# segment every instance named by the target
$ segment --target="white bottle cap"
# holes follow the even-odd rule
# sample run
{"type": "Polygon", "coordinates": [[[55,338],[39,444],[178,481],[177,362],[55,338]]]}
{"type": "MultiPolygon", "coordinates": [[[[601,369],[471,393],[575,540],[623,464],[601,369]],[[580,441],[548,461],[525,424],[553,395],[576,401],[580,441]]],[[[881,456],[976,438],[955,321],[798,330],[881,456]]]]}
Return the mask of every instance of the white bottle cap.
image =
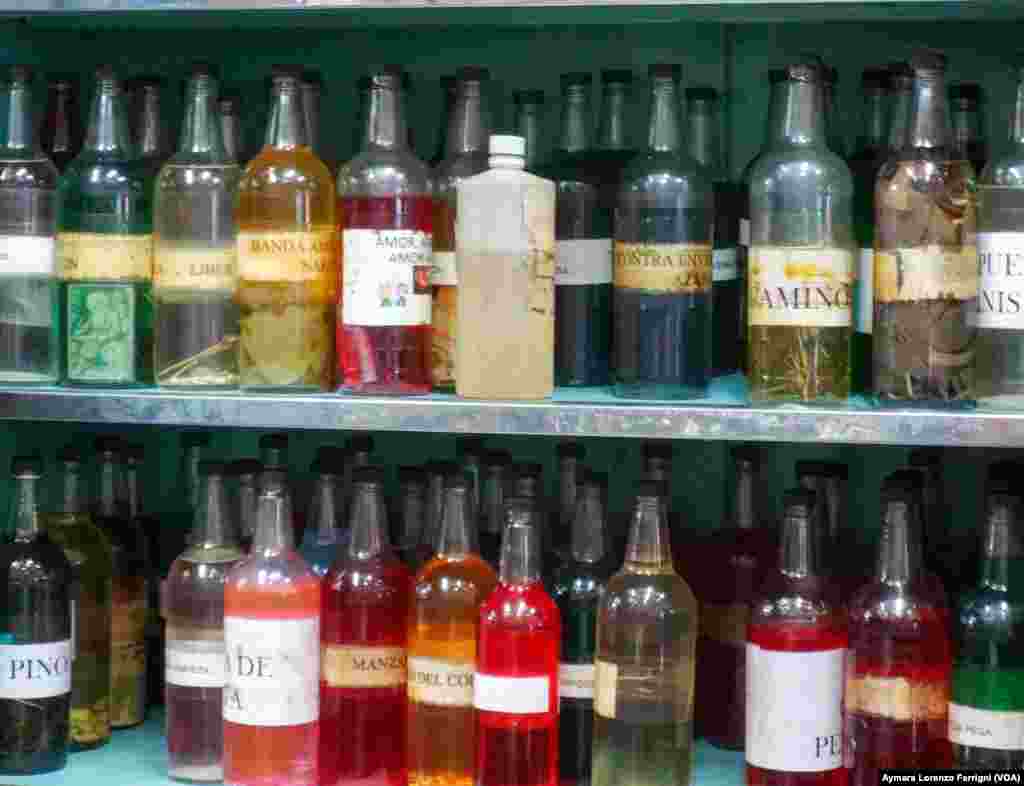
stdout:
{"type": "Polygon", "coordinates": [[[526,144],[525,138],[521,136],[511,135],[491,135],[489,141],[489,156],[513,156],[525,158],[526,144]]]}

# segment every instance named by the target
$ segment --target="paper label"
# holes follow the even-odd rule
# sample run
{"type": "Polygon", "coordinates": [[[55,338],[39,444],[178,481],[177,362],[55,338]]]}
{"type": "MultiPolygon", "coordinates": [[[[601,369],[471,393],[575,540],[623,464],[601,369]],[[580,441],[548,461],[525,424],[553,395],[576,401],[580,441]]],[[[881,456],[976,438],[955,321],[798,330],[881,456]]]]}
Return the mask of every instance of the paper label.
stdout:
{"type": "Polygon", "coordinates": [[[738,241],[740,246],[749,247],[750,243],[750,220],[746,218],[741,218],[739,222],[738,241]]]}
{"type": "Polygon", "coordinates": [[[556,255],[555,282],[556,286],[568,286],[610,284],[612,280],[613,258],[613,246],[610,238],[592,239],[562,240],[556,242],[556,255]]]}
{"type": "Polygon", "coordinates": [[[712,250],[709,244],[679,244],[635,243],[615,242],[614,281],[616,287],[666,293],[688,293],[709,292],[712,282],[712,250]]]}
{"type": "Polygon", "coordinates": [[[717,603],[701,603],[698,619],[701,635],[718,642],[738,647],[745,647],[747,638],[747,626],[750,614],[750,608],[748,604],[742,603],[721,604],[717,603]]]}
{"type": "Polygon", "coordinates": [[[873,271],[874,257],[874,250],[870,248],[861,248],[859,255],[855,293],[856,310],[855,317],[855,332],[872,335],[874,298],[874,275],[873,271]]]}
{"type": "Polygon", "coordinates": [[[750,248],[750,261],[748,271],[749,325],[756,326],[850,327],[852,319],[851,303],[854,268],[853,252],[844,249],[760,246],[750,248]]]}
{"type": "Polygon", "coordinates": [[[0,699],[32,700],[54,697],[70,693],[72,665],[71,640],[37,644],[0,644],[0,699]]]}
{"type": "Polygon", "coordinates": [[[117,683],[119,678],[136,677],[145,673],[146,660],[145,641],[146,604],[144,596],[127,603],[113,603],[111,611],[111,646],[112,682],[117,683]]]}
{"type": "Polygon", "coordinates": [[[561,663],[559,671],[559,692],[560,698],[582,699],[594,699],[595,667],[593,663],[580,664],[574,663],[561,663]]]}
{"type": "Polygon", "coordinates": [[[725,249],[714,249],[712,253],[713,281],[718,282],[732,281],[738,279],[738,250],[735,248],[727,248],[725,249]]]}
{"type": "Polygon", "coordinates": [[[425,657],[409,657],[408,662],[408,693],[410,701],[429,705],[449,707],[472,707],[474,696],[474,667],[472,663],[455,662],[425,657]]]}
{"type": "Polygon", "coordinates": [[[457,286],[458,281],[457,272],[457,258],[455,252],[451,251],[435,251],[432,256],[433,262],[430,277],[430,284],[434,286],[457,286]]]}
{"type": "Polygon", "coordinates": [[[331,687],[356,688],[376,688],[400,686],[406,682],[407,668],[405,650],[399,647],[369,647],[330,645],[324,647],[322,655],[323,662],[322,673],[324,681],[331,687]]]}
{"type": "Polygon", "coordinates": [[[343,233],[342,278],[343,285],[342,316],[344,324],[362,326],[422,326],[431,323],[431,274],[433,267],[430,233],[412,230],[345,229],[343,233]]]}
{"type": "Polygon", "coordinates": [[[545,676],[523,677],[510,677],[484,674],[477,672],[474,678],[474,707],[479,710],[515,714],[542,714],[550,711],[550,695],[551,687],[549,678],[545,676]]]}
{"type": "Polygon", "coordinates": [[[165,651],[165,679],[168,684],[184,687],[217,689],[226,686],[226,673],[225,644],[223,640],[177,640],[167,639],[165,651]]]}
{"type": "Polygon", "coordinates": [[[952,743],[963,746],[995,750],[1015,751],[1024,749],[1024,711],[999,711],[978,709],[950,702],[949,707],[949,738],[952,743]]]}
{"type": "Polygon", "coordinates": [[[968,300],[977,297],[979,284],[977,249],[974,245],[950,248],[935,246],[876,251],[874,257],[874,297],[877,302],[887,303],[938,300],[968,300]]]}
{"type": "Polygon", "coordinates": [[[57,255],[61,279],[67,280],[148,280],[152,279],[153,239],[151,234],[137,235],[61,232],[57,237],[57,255]]]}
{"type": "Polygon", "coordinates": [[[52,237],[24,236],[0,236],[0,275],[38,275],[53,276],[57,270],[56,238],[52,237]]]}
{"type": "Polygon", "coordinates": [[[999,232],[995,233],[979,233],[977,237],[978,258],[980,273],[976,326],[985,329],[1014,330],[1024,330],[1024,232],[999,232]]]}
{"type": "Polygon", "coordinates": [[[156,246],[154,265],[154,285],[156,289],[166,288],[211,291],[233,292],[237,284],[237,249],[233,247],[213,249],[182,249],[165,246],[158,242],[156,246]]]}
{"type": "Polygon", "coordinates": [[[759,768],[793,772],[821,772],[839,768],[843,765],[842,749],[843,691],[845,649],[811,652],[783,652],[766,649],[748,642],[746,660],[746,762],[759,768]]]}
{"type": "Polygon", "coordinates": [[[136,380],[135,366],[136,354],[136,290],[131,284],[67,284],[66,324],[68,376],[70,380],[97,382],[131,382],[136,380]]]}
{"type": "Polygon", "coordinates": [[[618,672],[617,664],[596,659],[594,680],[595,710],[598,714],[607,719],[616,719],[616,699],[618,672]]]}
{"type": "Polygon", "coordinates": [[[912,682],[902,677],[883,677],[867,675],[847,678],[845,700],[848,711],[874,715],[897,721],[939,719],[947,715],[948,691],[945,682],[912,682]]]}
{"type": "Polygon", "coordinates": [[[237,236],[237,267],[239,278],[255,282],[309,282],[330,280],[332,284],[336,276],[337,254],[336,250],[337,234],[332,228],[308,231],[239,232],[237,236]]]}
{"type": "Polygon", "coordinates": [[[320,629],[319,617],[291,619],[256,619],[232,616],[225,616],[226,680],[223,696],[223,716],[226,721],[246,725],[278,727],[311,723],[319,718],[320,629]]]}

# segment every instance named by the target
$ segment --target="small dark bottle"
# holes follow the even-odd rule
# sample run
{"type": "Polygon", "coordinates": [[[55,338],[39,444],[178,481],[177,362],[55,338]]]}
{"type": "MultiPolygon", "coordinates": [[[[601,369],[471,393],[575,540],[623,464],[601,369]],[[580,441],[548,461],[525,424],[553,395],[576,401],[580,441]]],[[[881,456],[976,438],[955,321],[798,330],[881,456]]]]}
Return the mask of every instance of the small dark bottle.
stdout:
{"type": "Polygon", "coordinates": [[[975,83],[954,83],[949,88],[953,150],[962,158],[970,161],[974,168],[976,177],[980,177],[987,163],[988,155],[987,147],[982,129],[982,119],[981,106],[983,102],[983,94],[981,86],[975,83]]]}
{"type": "MultiPolygon", "coordinates": [[[[975,528],[959,536],[953,531],[949,505],[945,498],[944,452],[942,448],[917,448],[908,455],[907,466],[918,473],[922,498],[921,518],[923,551],[926,568],[940,578],[949,597],[956,597],[977,585],[977,566],[979,561],[978,540],[979,533],[975,528]]],[[[1004,482],[998,470],[989,476],[989,492],[994,481],[997,486],[1004,482]]],[[[1011,488],[1003,487],[1009,493],[1011,488]]],[[[979,512],[984,518],[984,511],[979,512]]]]}
{"type": "Polygon", "coordinates": [[[523,137],[525,141],[525,171],[535,174],[544,158],[543,118],[545,99],[543,92],[539,90],[518,90],[513,93],[515,113],[514,127],[517,135],[523,137]]]}
{"type": "Polygon", "coordinates": [[[438,142],[434,156],[429,161],[430,168],[436,168],[445,158],[447,151],[447,134],[456,102],[457,87],[457,80],[455,74],[448,74],[440,77],[439,81],[442,98],[442,108],[441,119],[438,125],[438,142]]]}
{"type": "Polygon", "coordinates": [[[835,577],[844,599],[863,584],[870,572],[870,568],[860,560],[851,537],[852,533],[845,527],[848,469],[845,464],[827,461],[797,461],[796,474],[799,486],[817,493],[815,512],[819,525],[817,531],[820,538],[820,556],[823,568],[835,577]]]}
{"type": "Polygon", "coordinates": [[[583,461],[586,455],[583,445],[575,442],[568,442],[559,445],[556,450],[558,465],[558,505],[557,520],[553,535],[553,545],[561,560],[566,559],[571,545],[577,513],[577,491],[585,472],[583,461]]]}
{"type": "Polygon", "coordinates": [[[174,152],[172,141],[174,137],[167,122],[168,118],[163,111],[163,93],[167,82],[159,76],[143,76],[132,80],[129,88],[132,95],[131,122],[131,133],[139,154],[147,169],[154,176],[174,152]]]}
{"type": "Polygon", "coordinates": [[[26,775],[64,769],[67,759],[73,649],[71,614],[72,569],[62,550],[43,532],[39,517],[38,484],[43,472],[39,458],[14,458],[12,467],[14,497],[11,517],[0,548],[0,583],[5,600],[0,627],[0,655],[6,668],[0,680],[0,775],[26,775]],[[34,673],[29,668],[36,663],[42,668],[34,673]]]}
{"type": "Polygon", "coordinates": [[[505,501],[509,480],[509,469],[512,457],[504,451],[489,451],[484,458],[484,476],[482,486],[482,499],[480,515],[480,553],[493,567],[497,568],[500,556],[501,540],[505,519],[505,501]]]}
{"type": "Polygon", "coordinates": [[[234,479],[232,484],[233,488],[229,503],[236,533],[243,552],[248,553],[252,543],[254,534],[253,530],[258,508],[258,499],[259,479],[263,471],[262,464],[255,458],[243,458],[230,463],[225,472],[234,479]]]}
{"type": "Polygon", "coordinates": [[[421,566],[420,557],[420,546],[424,526],[426,507],[426,474],[422,468],[417,466],[401,466],[398,471],[399,491],[398,510],[393,512],[394,525],[392,529],[395,552],[406,566],[412,571],[416,571],[421,566]]]}
{"type": "Polygon", "coordinates": [[[40,131],[40,140],[44,151],[62,175],[68,165],[80,152],[84,137],[84,132],[78,100],[77,77],[63,75],[54,77],[49,81],[46,110],[40,131]]]}
{"type": "Polygon", "coordinates": [[[596,148],[590,157],[601,172],[601,200],[613,216],[623,171],[637,154],[630,132],[630,120],[633,114],[632,95],[633,74],[630,70],[616,69],[605,69],[601,71],[602,97],[596,148]]]}
{"type": "Polygon", "coordinates": [[[472,436],[465,436],[456,438],[456,454],[460,472],[466,476],[470,484],[469,495],[469,501],[472,517],[471,521],[475,523],[479,515],[485,446],[485,441],[482,437],[472,436]]]}

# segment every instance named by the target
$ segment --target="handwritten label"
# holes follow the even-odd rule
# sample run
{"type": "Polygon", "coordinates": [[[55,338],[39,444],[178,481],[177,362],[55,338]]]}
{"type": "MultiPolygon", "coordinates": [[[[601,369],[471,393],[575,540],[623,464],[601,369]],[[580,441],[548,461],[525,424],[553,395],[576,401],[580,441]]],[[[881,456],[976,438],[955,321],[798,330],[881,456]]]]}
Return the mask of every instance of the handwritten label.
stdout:
{"type": "Polygon", "coordinates": [[[850,327],[852,320],[852,290],[854,270],[854,255],[846,249],[760,246],[750,248],[748,285],[749,311],[749,325],[757,327],[779,326],[850,327]]]}
{"type": "Polygon", "coordinates": [[[700,244],[679,244],[635,243],[615,242],[614,281],[616,287],[664,293],[688,293],[709,292],[712,284],[712,249],[710,245],[700,244]]]}
{"type": "Polygon", "coordinates": [[[592,239],[560,240],[556,242],[556,257],[555,280],[556,286],[573,286],[611,284],[613,276],[613,246],[610,238],[592,239]]]}
{"type": "Polygon", "coordinates": [[[874,301],[884,303],[938,300],[970,300],[978,296],[979,282],[977,248],[973,245],[949,248],[935,245],[931,246],[876,251],[874,257],[874,301]]]}
{"type": "Polygon", "coordinates": [[[332,229],[319,229],[310,231],[239,232],[237,238],[237,261],[239,277],[245,281],[260,282],[326,282],[333,288],[337,278],[337,232],[332,229]]]}
{"type": "Polygon", "coordinates": [[[405,650],[398,647],[366,647],[335,645],[330,645],[323,648],[323,679],[329,686],[351,688],[374,688],[399,686],[406,682],[407,667],[405,650]]]}
{"type": "Polygon", "coordinates": [[[947,715],[948,688],[945,682],[913,682],[901,677],[865,676],[847,678],[845,700],[848,711],[874,715],[897,721],[940,719],[947,715]]]}
{"type": "Polygon", "coordinates": [[[215,249],[183,249],[165,246],[157,240],[154,265],[154,288],[158,291],[162,289],[181,289],[210,291],[233,292],[237,285],[237,251],[234,247],[215,249]]]}
{"type": "Polygon", "coordinates": [[[127,280],[151,280],[153,260],[153,238],[152,234],[134,235],[62,232],[57,235],[57,253],[60,276],[65,281],[88,280],[110,281],[127,280]]]}
{"type": "Polygon", "coordinates": [[[976,326],[983,329],[1012,330],[1024,330],[1024,232],[1000,232],[996,233],[979,233],[977,237],[980,277],[976,326]]]}
{"type": "Polygon", "coordinates": [[[995,750],[1015,751],[1024,750],[1024,711],[1000,711],[979,709],[951,702],[949,706],[949,738],[952,743],[963,746],[995,750]]]}
{"type": "Polygon", "coordinates": [[[30,700],[54,697],[70,693],[72,664],[71,643],[70,639],[55,642],[36,644],[0,644],[0,699],[30,700]]]}
{"type": "Polygon", "coordinates": [[[168,684],[184,687],[217,689],[226,686],[226,653],[224,640],[173,640],[168,638],[165,651],[165,679],[168,684]]]}
{"type": "Polygon", "coordinates": [[[342,319],[345,324],[363,326],[418,326],[431,324],[431,276],[434,265],[430,233],[412,230],[345,229],[342,234],[342,280],[343,284],[342,319]]]}
{"type": "Polygon", "coordinates": [[[462,663],[424,657],[409,657],[408,662],[408,689],[410,701],[437,706],[456,707],[473,707],[474,683],[474,668],[472,663],[462,663]]]}

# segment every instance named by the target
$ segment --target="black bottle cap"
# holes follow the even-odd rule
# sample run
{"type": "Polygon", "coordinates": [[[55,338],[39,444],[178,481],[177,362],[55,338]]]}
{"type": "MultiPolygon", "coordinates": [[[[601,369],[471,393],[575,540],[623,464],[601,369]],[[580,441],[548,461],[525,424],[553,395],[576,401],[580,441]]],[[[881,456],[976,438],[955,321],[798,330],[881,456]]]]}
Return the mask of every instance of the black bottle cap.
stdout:
{"type": "Polygon", "coordinates": [[[24,64],[17,64],[9,67],[7,74],[8,83],[29,83],[32,81],[34,74],[32,67],[24,64]]]}
{"type": "Polygon", "coordinates": [[[603,84],[631,84],[633,80],[633,72],[627,69],[603,69],[601,72],[601,80],[603,84]]]}
{"type": "Polygon", "coordinates": [[[677,82],[681,79],[682,73],[682,69],[681,64],[675,63],[659,63],[650,65],[648,69],[648,74],[651,79],[670,79],[677,82]]]}
{"type": "Polygon", "coordinates": [[[921,50],[913,55],[910,60],[910,66],[915,75],[932,75],[944,73],[947,66],[947,57],[938,51],[930,50],[921,50]]]}
{"type": "Polygon", "coordinates": [[[384,472],[381,467],[373,466],[362,466],[354,469],[352,475],[353,484],[370,484],[382,486],[384,482],[384,472]]]}
{"type": "Polygon", "coordinates": [[[719,98],[719,93],[715,88],[704,85],[685,88],[685,96],[688,101],[698,101],[717,102],[719,98]]]}
{"type": "Polygon", "coordinates": [[[12,459],[11,470],[13,476],[19,478],[33,478],[38,479],[42,477],[43,469],[43,463],[41,458],[37,456],[27,455],[16,456],[12,459]]]}
{"type": "Polygon", "coordinates": [[[663,496],[663,485],[655,481],[643,480],[637,486],[636,497],[638,501],[646,499],[661,499],[663,496]]]}
{"type": "Polygon", "coordinates": [[[592,83],[592,77],[590,73],[584,72],[569,72],[561,75],[560,81],[563,89],[570,86],[590,86],[592,83]]]}
{"type": "Polygon", "coordinates": [[[208,432],[194,431],[183,433],[180,438],[182,448],[186,450],[190,448],[201,448],[209,446],[211,440],[211,436],[208,432]]]}
{"type": "Polygon", "coordinates": [[[413,465],[399,466],[398,473],[398,479],[400,484],[405,485],[416,485],[423,486],[426,482],[426,471],[421,467],[413,465]]]}
{"type": "Polygon", "coordinates": [[[556,453],[559,459],[566,458],[573,458],[577,460],[584,460],[586,453],[585,448],[579,442],[565,442],[559,444],[556,449],[556,453]]]}
{"type": "Polygon", "coordinates": [[[370,435],[366,434],[359,434],[350,438],[348,445],[350,452],[357,453],[373,453],[375,446],[374,438],[370,435]]]}
{"type": "Polygon", "coordinates": [[[219,476],[223,476],[225,472],[225,465],[223,462],[214,460],[204,460],[199,463],[198,468],[199,477],[219,476]]]}
{"type": "Polygon", "coordinates": [[[469,66],[463,66],[457,69],[455,76],[456,82],[483,82],[489,80],[490,74],[488,69],[484,67],[471,65],[469,66]]]}
{"type": "Polygon", "coordinates": [[[802,488],[788,490],[784,493],[783,504],[784,511],[788,515],[799,515],[810,516],[816,505],[816,495],[814,491],[802,488]]]}
{"type": "Polygon", "coordinates": [[[57,460],[62,463],[74,463],[79,464],[83,463],[83,453],[79,448],[73,445],[66,445],[59,450],[57,454],[57,460]]]}
{"type": "Polygon", "coordinates": [[[976,83],[955,83],[949,87],[949,96],[952,101],[964,104],[979,104],[982,98],[982,89],[980,85],[976,83]]]}
{"type": "Polygon", "coordinates": [[[261,462],[256,459],[250,458],[244,458],[233,461],[229,466],[228,470],[230,474],[237,477],[252,476],[258,476],[263,470],[263,466],[261,462]]]}
{"type": "Polygon", "coordinates": [[[862,88],[871,89],[885,90],[889,88],[890,82],[890,69],[887,67],[876,66],[867,68],[862,72],[861,81],[862,88]]]}
{"type": "Polygon", "coordinates": [[[515,103],[519,105],[538,104],[543,104],[545,101],[545,96],[543,91],[538,89],[521,89],[513,91],[513,99],[515,103]]]}
{"type": "Polygon", "coordinates": [[[465,473],[457,472],[446,477],[446,489],[457,489],[468,490],[472,484],[471,480],[465,473]]]}
{"type": "Polygon", "coordinates": [[[543,474],[543,467],[540,463],[532,462],[523,462],[517,464],[515,468],[517,477],[521,478],[525,477],[530,478],[540,478],[543,474]]]}

